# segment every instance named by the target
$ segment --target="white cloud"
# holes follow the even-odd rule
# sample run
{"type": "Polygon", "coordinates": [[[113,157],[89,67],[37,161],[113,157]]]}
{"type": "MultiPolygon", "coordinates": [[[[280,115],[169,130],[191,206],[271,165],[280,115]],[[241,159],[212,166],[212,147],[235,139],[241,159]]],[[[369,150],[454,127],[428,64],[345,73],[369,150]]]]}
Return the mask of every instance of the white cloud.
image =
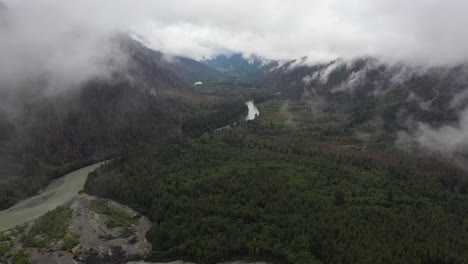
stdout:
{"type": "Polygon", "coordinates": [[[400,132],[397,142],[398,146],[405,147],[410,145],[416,142],[418,146],[424,149],[442,154],[449,157],[456,157],[460,155],[466,154],[466,150],[468,149],[468,109],[461,112],[457,124],[444,126],[436,128],[424,123],[418,122],[413,129],[409,133],[405,132],[400,132]]]}
{"type": "Polygon", "coordinates": [[[340,57],[346,59],[365,55],[376,56],[385,61],[405,61],[414,64],[452,64],[468,61],[468,31],[463,30],[468,21],[464,12],[468,9],[468,2],[460,0],[445,1],[441,0],[394,0],[390,1],[360,0],[293,0],[289,1],[269,0],[200,0],[196,1],[178,0],[165,1],[153,0],[3,0],[7,9],[2,11],[0,18],[0,79],[3,85],[18,85],[19,81],[39,73],[47,72],[62,86],[61,82],[72,80],[73,84],[94,75],[106,72],[104,60],[118,55],[109,38],[114,32],[132,30],[143,36],[151,46],[172,55],[181,55],[199,59],[227,51],[258,55],[268,59],[287,60],[307,56],[307,63],[327,62],[340,57]]]}
{"type": "Polygon", "coordinates": [[[364,0],[332,0],[316,1],[304,0],[282,1],[261,0],[257,1],[218,1],[211,0],[191,1],[174,0],[155,5],[155,12],[151,18],[155,26],[152,31],[152,38],[161,42],[173,52],[185,54],[187,51],[200,50],[199,56],[209,54],[211,48],[224,48],[249,53],[255,53],[272,59],[289,59],[307,56],[310,62],[326,62],[340,57],[349,58],[366,55],[376,56],[388,61],[406,60],[412,63],[431,64],[444,64],[459,63],[468,59],[468,33],[460,29],[468,22],[465,15],[468,5],[467,1],[418,0],[408,1],[400,0],[386,1],[364,0]]]}

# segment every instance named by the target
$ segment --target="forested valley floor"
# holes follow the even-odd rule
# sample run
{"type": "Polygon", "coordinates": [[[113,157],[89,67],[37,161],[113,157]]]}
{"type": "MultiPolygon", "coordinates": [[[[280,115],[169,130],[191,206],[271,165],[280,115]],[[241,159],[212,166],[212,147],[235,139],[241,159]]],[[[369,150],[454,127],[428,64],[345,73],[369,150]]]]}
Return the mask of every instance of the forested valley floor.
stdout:
{"type": "Polygon", "coordinates": [[[146,148],[127,154],[89,175],[85,189],[88,193],[116,200],[132,207],[149,218],[153,225],[147,236],[153,247],[148,260],[155,261],[182,259],[202,263],[213,263],[224,260],[244,258],[260,259],[278,263],[463,263],[468,262],[468,199],[465,186],[454,180],[463,173],[442,158],[406,154],[392,147],[390,141],[380,140],[364,143],[343,128],[349,118],[342,113],[311,113],[303,103],[283,99],[267,100],[258,105],[261,113],[258,118],[235,128],[215,133],[206,133],[199,138],[184,140],[176,144],[146,148]]]}

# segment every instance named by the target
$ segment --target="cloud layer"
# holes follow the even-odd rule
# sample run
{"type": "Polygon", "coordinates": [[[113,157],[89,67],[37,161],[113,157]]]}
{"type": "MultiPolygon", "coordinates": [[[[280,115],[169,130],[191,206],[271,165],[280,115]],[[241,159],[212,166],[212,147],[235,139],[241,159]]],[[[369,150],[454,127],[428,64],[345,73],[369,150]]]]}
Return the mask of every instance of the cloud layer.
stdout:
{"type": "Polygon", "coordinates": [[[175,0],[173,1],[158,1],[151,8],[152,25],[146,35],[150,38],[152,43],[157,44],[172,53],[181,53],[196,56],[208,55],[216,48],[228,49],[248,53],[254,53],[275,59],[288,59],[308,56],[311,62],[327,61],[340,57],[349,58],[365,55],[376,56],[388,60],[404,60],[417,63],[444,64],[457,63],[468,60],[468,31],[465,26],[468,22],[465,13],[468,8],[468,1],[416,0],[411,1],[397,0],[388,1],[362,0],[330,0],[318,1],[304,0],[282,1],[263,0],[255,1],[224,1],[214,0],[192,1],[175,0]]]}
{"type": "MultiPolygon", "coordinates": [[[[451,64],[468,61],[468,36],[466,11],[468,7],[468,2],[461,0],[414,0],[410,1],[400,0],[294,0],[290,1],[268,0],[249,1],[245,0],[200,0],[196,1],[176,0],[167,1],[133,0],[66,0],[3,0],[15,18],[21,32],[1,39],[9,39],[17,44],[15,40],[22,41],[23,49],[48,46],[65,39],[62,35],[86,31],[83,39],[75,38],[72,43],[65,43],[74,52],[72,45],[91,45],[80,43],[90,41],[116,30],[133,30],[143,36],[154,48],[161,49],[171,54],[200,58],[228,50],[249,54],[254,53],[273,59],[290,59],[307,56],[311,63],[328,61],[340,57],[349,58],[366,55],[379,57],[386,60],[401,60],[424,64],[451,64]]],[[[6,46],[4,42],[1,46],[3,54],[6,46]]],[[[31,50],[24,50],[27,57],[31,50]]]]}
{"type": "Polygon", "coordinates": [[[94,76],[102,76],[108,72],[110,60],[117,62],[124,59],[111,38],[120,28],[117,23],[110,21],[111,17],[100,20],[97,14],[91,12],[87,20],[86,1],[80,7],[53,0],[40,0],[38,1],[5,1],[5,6],[0,13],[0,91],[7,89],[11,91],[27,87],[44,88],[52,91],[75,85],[94,76]]]}

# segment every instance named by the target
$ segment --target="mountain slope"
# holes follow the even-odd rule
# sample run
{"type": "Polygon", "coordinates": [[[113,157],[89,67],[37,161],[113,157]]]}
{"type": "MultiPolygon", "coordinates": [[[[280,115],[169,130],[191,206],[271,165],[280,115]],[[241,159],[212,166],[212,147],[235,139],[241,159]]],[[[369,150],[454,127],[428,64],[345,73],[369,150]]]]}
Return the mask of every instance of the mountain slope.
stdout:
{"type": "Polygon", "coordinates": [[[210,66],[192,59],[178,56],[171,56],[158,51],[153,50],[147,47],[141,42],[135,41],[131,39],[126,40],[128,46],[134,53],[137,60],[142,64],[148,64],[149,67],[152,64],[156,64],[177,74],[178,77],[186,84],[192,85],[193,83],[197,81],[220,77],[224,74],[213,67],[210,66]]]}
{"type": "MultiPolygon", "coordinates": [[[[362,58],[349,61],[338,60],[325,64],[308,66],[302,61],[291,61],[268,72],[263,81],[263,85],[280,93],[295,101],[299,101],[307,106],[311,119],[326,121],[326,126],[321,128],[320,137],[324,140],[330,140],[338,147],[360,145],[385,152],[408,153],[415,156],[424,155],[448,162],[462,170],[457,176],[441,178],[454,191],[466,191],[466,183],[468,179],[468,107],[468,65],[440,67],[419,67],[400,64],[389,65],[374,58],[362,58]]],[[[288,115],[288,108],[286,104],[284,113],[288,115]]],[[[295,119],[292,114],[289,119],[295,119]]]]}
{"type": "MultiPolygon", "coordinates": [[[[204,65],[187,59],[180,63],[173,64],[162,59],[163,54],[145,47],[141,44],[125,36],[117,36],[115,40],[127,57],[126,66],[111,73],[109,77],[97,77],[83,83],[78,87],[74,87],[51,94],[44,93],[40,83],[14,91],[14,96],[9,96],[12,92],[0,93],[0,99],[5,102],[0,110],[0,166],[0,188],[0,208],[6,207],[19,199],[32,195],[49,181],[67,171],[93,161],[110,157],[148,143],[157,144],[178,139],[184,133],[199,133],[201,129],[207,127],[206,122],[212,122],[211,126],[223,126],[213,121],[210,116],[226,114],[223,110],[230,109],[236,117],[246,109],[239,97],[226,98],[214,97],[203,99],[203,96],[196,94],[186,80],[190,74],[197,75],[196,71],[190,70],[201,65],[200,72],[214,73],[204,65]],[[186,120],[185,116],[196,116],[198,129],[191,131],[182,131],[181,127],[193,120],[186,120]]],[[[218,118],[214,120],[227,120],[218,118]]]]}
{"type": "Polygon", "coordinates": [[[303,100],[319,107],[340,109],[344,110],[359,103],[367,102],[374,105],[367,111],[384,116],[395,124],[406,120],[411,116],[417,120],[437,125],[449,122],[456,121],[458,112],[466,106],[468,102],[466,87],[468,87],[468,67],[463,65],[443,68],[430,68],[414,67],[403,65],[389,65],[372,58],[364,58],[350,61],[339,60],[323,65],[309,66],[295,62],[290,62],[272,70],[265,77],[263,82],[265,86],[287,95],[291,98],[303,100]]]}
{"type": "Polygon", "coordinates": [[[233,54],[231,55],[218,55],[213,58],[209,59],[203,61],[204,63],[221,71],[227,74],[231,75],[235,75],[241,77],[258,78],[262,76],[267,70],[277,65],[277,62],[263,59],[257,56],[252,55],[246,59],[242,54],[233,54]]]}

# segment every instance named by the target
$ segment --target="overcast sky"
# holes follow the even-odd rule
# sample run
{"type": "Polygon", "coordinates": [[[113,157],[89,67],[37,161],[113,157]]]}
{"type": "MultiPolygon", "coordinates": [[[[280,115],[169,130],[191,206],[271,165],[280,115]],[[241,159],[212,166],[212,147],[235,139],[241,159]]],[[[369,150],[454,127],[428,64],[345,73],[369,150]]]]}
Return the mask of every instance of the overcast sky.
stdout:
{"type": "Polygon", "coordinates": [[[82,66],[91,61],[95,62],[110,54],[106,50],[108,37],[115,32],[131,30],[143,36],[152,47],[174,55],[181,55],[199,59],[228,51],[260,55],[270,59],[286,60],[307,56],[310,63],[330,61],[338,57],[349,58],[360,56],[375,56],[388,61],[403,61],[420,64],[452,64],[468,61],[468,1],[463,0],[242,0],[36,0],[1,0],[8,9],[0,11],[0,66],[8,61],[8,73],[3,69],[3,77],[45,64],[53,71],[57,69],[83,71],[83,78],[96,69],[82,66]],[[67,57],[71,65],[64,64],[63,59],[67,57]],[[76,61],[84,63],[76,66],[76,61]]]}
{"type": "Polygon", "coordinates": [[[218,0],[190,1],[173,0],[160,2],[165,4],[154,4],[152,17],[153,25],[146,34],[154,45],[158,43],[170,52],[191,54],[195,56],[208,55],[213,47],[226,48],[247,53],[256,53],[270,58],[281,59],[297,58],[307,55],[311,61],[326,61],[340,57],[352,57],[365,55],[378,56],[388,60],[407,60],[411,62],[443,64],[463,61],[468,58],[468,1],[464,0],[318,0],[291,0],[287,1],[257,0],[222,1],[218,0]]]}

